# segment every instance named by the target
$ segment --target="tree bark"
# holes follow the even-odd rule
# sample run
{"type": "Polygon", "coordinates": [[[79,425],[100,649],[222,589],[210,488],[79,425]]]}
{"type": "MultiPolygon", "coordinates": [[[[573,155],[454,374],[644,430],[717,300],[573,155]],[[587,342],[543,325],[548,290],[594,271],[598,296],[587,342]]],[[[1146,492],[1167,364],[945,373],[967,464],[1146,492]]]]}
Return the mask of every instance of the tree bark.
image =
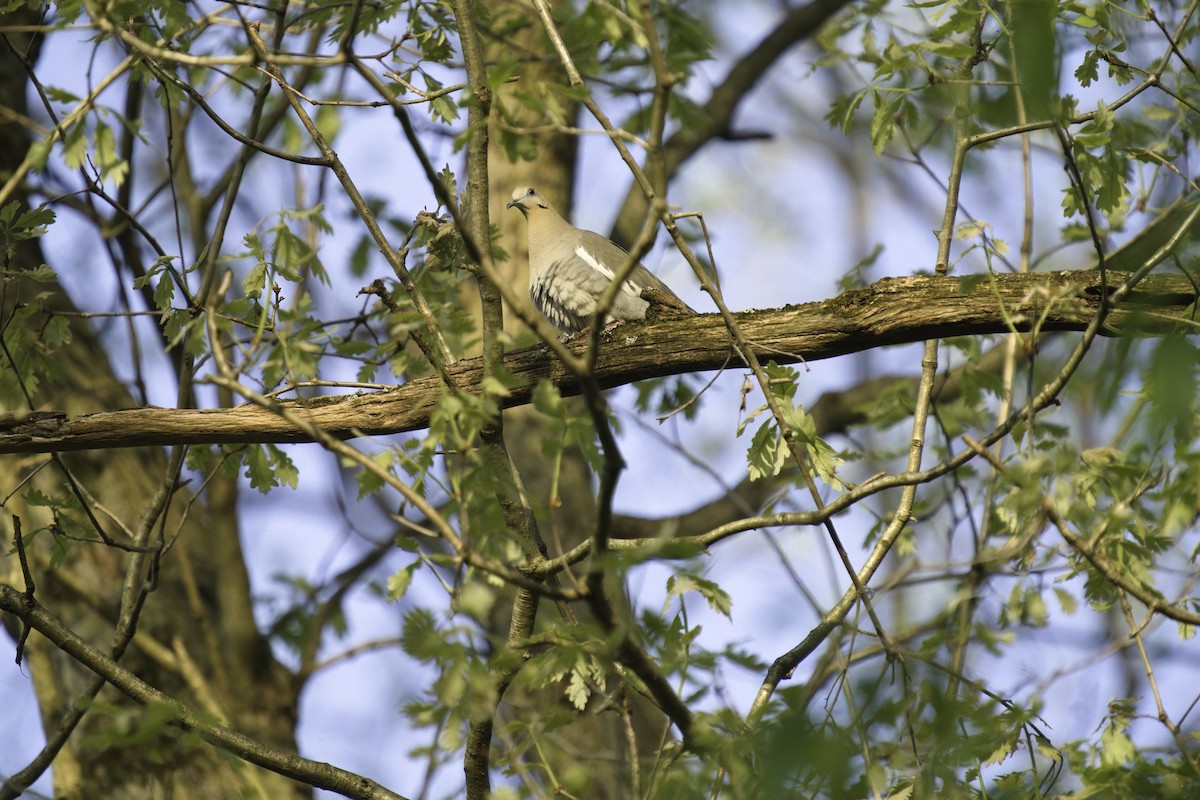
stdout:
{"type": "MultiPolygon", "coordinates": [[[[889,278],[829,300],[784,308],[738,313],[738,319],[760,358],[781,363],[814,361],[887,346],[949,337],[1037,330],[1041,332],[1083,330],[1097,312],[1105,274],[1092,270],[986,276],[889,278]]],[[[245,405],[229,409],[134,408],[73,416],[67,411],[46,411],[0,417],[0,453],[45,452],[156,445],[310,441],[304,434],[269,408],[245,405]]],[[[595,374],[602,387],[611,388],[643,379],[740,366],[719,315],[699,316],[619,326],[602,343],[595,374]]],[[[281,402],[279,406],[301,413],[328,433],[341,438],[397,433],[424,428],[444,389],[437,378],[429,376],[382,392],[281,402]]],[[[1179,330],[1196,298],[1196,287],[1182,275],[1150,275],[1108,314],[1104,335],[1154,336],[1179,330]]],[[[550,380],[565,397],[579,394],[576,378],[548,352],[534,346],[506,354],[504,367],[516,380],[503,404],[510,408],[528,403],[538,381],[550,380]]],[[[481,360],[463,359],[447,370],[457,385],[470,389],[479,385],[481,360]]],[[[1108,271],[1109,292],[1129,276],[1108,271]]]]}
{"type": "MultiPolygon", "coordinates": [[[[122,588],[130,569],[136,569],[129,586],[146,592],[144,608],[132,626],[137,632],[119,663],[162,691],[262,742],[295,751],[296,687],[257,630],[232,507],[237,492],[218,479],[203,502],[180,488],[161,447],[34,457],[0,459],[0,493],[8,499],[0,516],[0,538],[10,547],[16,517],[30,541],[27,549],[36,584],[35,598],[78,636],[111,657],[122,608],[122,588]],[[51,498],[61,496],[66,474],[77,489],[75,499],[107,534],[119,539],[142,528],[173,543],[150,571],[138,554],[103,545],[96,539],[78,541],[63,527],[67,517],[80,518],[77,512],[55,512],[28,493],[34,489],[51,498]]],[[[308,787],[266,770],[232,761],[227,755],[182,735],[158,714],[105,687],[88,671],[36,632],[25,642],[24,657],[36,690],[43,727],[52,743],[43,760],[51,764],[56,798],[236,797],[256,790],[262,797],[304,797],[308,787]]],[[[48,355],[37,336],[55,312],[73,312],[75,306],[60,286],[25,286],[11,272],[0,290],[0,325],[6,348],[0,370],[18,374],[9,359],[44,358],[36,385],[25,383],[32,407],[56,407],[72,415],[135,404],[133,399],[113,373],[103,347],[92,330],[77,317],[69,317],[73,341],[48,355]],[[12,327],[13,315],[35,292],[50,291],[43,311],[12,327]]],[[[36,54],[36,41],[9,34],[10,47],[0,47],[0,104],[24,114],[29,69],[36,54]]],[[[22,127],[0,116],[0,175],[12,174],[30,145],[22,127]]],[[[36,240],[26,240],[10,254],[0,253],[0,268],[17,272],[35,267],[45,260],[36,240]]],[[[3,784],[0,797],[15,797],[47,768],[39,762],[3,784]]],[[[3,581],[25,588],[16,557],[1,560],[3,581]]],[[[27,10],[19,9],[0,18],[2,24],[37,23],[27,10]]],[[[22,624],[5,614],[4,623],[14,638],[20,636],[22,624]]],[[[32,409],[23,401],[4,410],[22,415],[32,409]]]]}

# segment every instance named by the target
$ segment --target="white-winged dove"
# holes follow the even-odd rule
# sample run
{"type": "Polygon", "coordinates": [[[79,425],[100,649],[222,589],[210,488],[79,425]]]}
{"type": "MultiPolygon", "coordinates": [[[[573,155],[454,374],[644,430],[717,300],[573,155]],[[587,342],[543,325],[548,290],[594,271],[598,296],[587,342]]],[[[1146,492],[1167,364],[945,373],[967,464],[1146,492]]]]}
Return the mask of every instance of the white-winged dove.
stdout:
{"type": "MultiPolygon", "coordinates": [[[[530,278],[530,295],[535,305],[556,327],[568,334],[576,333],[588,326],[599,299],[629,257],[628,251],[595,232],[578,229],[563,219],[533,187],[521,187],[514,191],[508,207],[519,209],[527,219],[530,278]]],[[[644,289],[653,301],[672,308],[681,313],[695,313],[662,282],[639,263],[623,284],[607,314],[606,321],[617,322],[644,320],[651,301],[641,297],[644,289]]]]}

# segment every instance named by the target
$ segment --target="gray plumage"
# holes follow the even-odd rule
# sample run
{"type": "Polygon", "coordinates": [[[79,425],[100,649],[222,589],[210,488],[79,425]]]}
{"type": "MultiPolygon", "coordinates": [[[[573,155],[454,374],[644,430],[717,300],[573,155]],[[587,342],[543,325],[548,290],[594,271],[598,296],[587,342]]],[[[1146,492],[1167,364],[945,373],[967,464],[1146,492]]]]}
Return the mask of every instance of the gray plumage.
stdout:
{"type": "MultiPolygon", "coordinates": [[[[532,187],[521,187],[514,191],[508,207],[519,209],[527,219],[530,275],[529,291],[533,304],[557,327],[569,335],[587,327],[596,308],[596,303],[628,259],[629,252],[597,233],[576,228],[559,216],[546,200],[532,187]]],[[[641,296],[643,291],[649,289],[655,301],[670,306],[683,313],[695,313],[662,282],[639,263],[623,284],[606,316],[606,321],[636,321],[645,319],[650,302],[641,296]]]]}

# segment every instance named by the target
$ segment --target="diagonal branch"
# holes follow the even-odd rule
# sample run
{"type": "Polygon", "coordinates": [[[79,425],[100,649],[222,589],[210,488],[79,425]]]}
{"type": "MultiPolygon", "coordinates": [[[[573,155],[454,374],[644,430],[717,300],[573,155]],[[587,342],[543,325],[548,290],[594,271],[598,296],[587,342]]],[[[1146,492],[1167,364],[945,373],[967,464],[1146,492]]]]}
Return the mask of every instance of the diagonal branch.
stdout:
{"type": "MultiPolygon", "coordinates": [[[[733,66],[700,110],[704,122],[698,125],[681,127],[663,143],[663,178],[668,181],[687,160],[706,144],[716,138],[736,138],[732,130],[734,114],[767,72],[790,48],[814,35],[831,16],[849,4],[849,0],[814,0],[806,4],[789,9],[775,28],[746,52],[733,66]]],[[[613,239],[626,245],[635,239],[646,216],[648,202],[636,182],[630,187],[614,227],[613,239]]]]}
{"type": "Polygon", "coordinates": [[[252,763],[294,779],[353,798],[401,800],[400,796],[365,777],[261,743],[222,725],[207,722],[194,712],[143,681],[73,632],[37,602],[7,584],[0,584],[0,609],[17,617],[27,626],[39,632],[58,647],[131,698],[144,705],[155,704],[170,708],[174,713],[173,725],[195,733],[206,741],[252,763]]]}

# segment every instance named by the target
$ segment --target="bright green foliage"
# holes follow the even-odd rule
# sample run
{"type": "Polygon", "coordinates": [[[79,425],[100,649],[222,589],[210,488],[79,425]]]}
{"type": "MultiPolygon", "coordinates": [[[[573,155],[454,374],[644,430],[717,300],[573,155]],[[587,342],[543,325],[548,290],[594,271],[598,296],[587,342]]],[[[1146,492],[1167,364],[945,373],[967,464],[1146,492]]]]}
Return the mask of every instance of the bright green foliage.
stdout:
{"type": "Polygon", "coordinates": [[[1197,422],[1195,403],[1198,391],[1197,370],[1200,365],[1200,354],[1194,344],[1182,335],[1171,335],[1162,338],[1153,348],[1150,361],[1145,371],[1145,391],[1151,410],[1150,422],[1168,441],[1189,442],[1195,438],[1197,422]]]}
{"type": "Polygon", "coordinates": [[[453,749],[459,747],[468,722],[490,712],[494,702],[486,663],[478,656],[476,648],[470,644],[465,630],[442,626],[427,610],[413,610],[404,617],[402,645],[406,653],[415,659],[434,665],[438,676],[431,685],[426,700],[409,702],[404,711],[418,725],[437,724],[442,730],[441,746],[453,749]]]}
{"type": "Polygon", "coordinates": [[[24,539],[27,544],[31,543],[38,537],[49,537],[51,541],[51,560],[56,566],[66,560],[76,541],[94,541],[97,537],[95,531],[89,527],[76,497],[70,494],[56,495],[47,495],[36,488],[31,488],[23,494],[23,501],[32,507],[41,507],[49,510],[53,518],[53,523],[36,529],[24,531],[24,539]]]}
{"type": "Polygon", "coordinates": [[[43,381],[59,372],[54,355],[59,348],[70,344],[73,335],[69,321],[64,317],[46,313],[58,276],[49,265],[29,263],[21,258],[22,244],[45,236],[57,218],[50,208],[33,208],[22,210],[19,203],[11,202],[0,207],[0,297],[13,298],[11,314],[0,326],[5,362],[0,370],[0,409],[13,410],[27,408],[28,398],[37,396],[43,381]]]}
{"type": "Polygon", "coordinates": [[[1011,14],[1012,60],[1016,65],[1022,98],[1028,113],[1035,118],[1044,118],[1049,115],[1052,99],[1059,86],[1059,56],[1054,28],[1055,0],[1011,0],[1011,14]]]}
{"type": "Polygon", "coordinates": [[[691,376],[685,375],[669,379],[640,381],[634,385],[637,391],[636,408],[641,414],[652,414],[662,420],[680,411],[685,419],[694,419],[700,407],[696,393],[696,380],[691,376]]]}
{"type": "Polygon", "coordinates": [[[541,382],[535,387],[532,400],[535,408],[546,418],[547,428],[542,440],[542,452],[547,458],[558,462],[567,448],[576,448],[594,469],[600,466],[602,455],[597,445],[594,428],[589,417],[580,415],[577,411],[570,409],[554,386],[547,382],[541,382]]]}
{"type": "MultiPolygon", "coordinates": [[[[794,400],[797,388],[798,372],[791,367],[780,367],[771,362],[765,369],[775,399],[783,406],[783,424],[787,426],[787,434],[794,437],[806,449],[817,476],[827,483],[837,483],[836,469],[842,462],[830,446],[817,436],[813,420],[794,400]]],[[[761,416],[767,416],[756,430],[747,452],[748,465],[750,477],[756,479],[777,475],[792,461],[792,453],[780,429],[779,420],[767,414],[769,406],[765,404],[753,410],[739,423],[737,431],[739,437],[752,422],[761,416]]]]}
{"type": "Polygon", "coordinates": [[[668,598],[681,597],[688,592],[695,592],[701,595],[713,610],[727,617],[731,615],[731,600],[729,596],[718,584],[695,575],[680,574],[669,578],[667,584],[667,592],[668,598]]]}
{"type": "Polygon", "coordinates": [[[28,209],[22,212],[19,202],[11,202],[0,208],[0,242],[7,257],[12,257],[17,242],[42,237],[55,220],[55,213],[47,208],[28,209]]]}
{"type": "MultiPolygon", "coordinates": [[[[472,6],[491,102],[490,157],[536,163],[571,149],[555,136],[596,126],[577,112],[584,97],[602,105],[668,205],[692,203],[679,189],[719,177],[712,204],[750,232],[716,240],[726,292],[765,280],[772,236],[787,236],[789,293],[813,274],[845,290],[897,272],[930,275],[940,260],[968,306],[1010,272],[1104,267],[1112,291],[1133,271],[1196,274],[1197,10],[1188,4],[1031,0],[844,3],[818,30],[744,32],[762,14],[796,19],[792,4],[681,1],[550,3],[553,20],[584,85],[569,87],[531,3],[398,2],[204,8],[155,0],[55,4],[48,25],[88,27],[102,56],[133,56],[106,92],[127,91],[128,108],[97,88],[103,67],[81,84],[43,82],[22,184],[43,207],[0,206],[0,413],[32,412],[86,332],[57,299],[59,273],[74,297],[132,312],[112,341],[137,338],[126,359],[138,381],[187,388],[199,403],[305,399],[413,384],[434,388],[411,408],[388,408],[405,432],[339,452],[346,487],[303,485],[292,447],[263,443],[193,446],[178,484],[203,493],[211,479],[238,480],[258,494],[285,487],[335,496],[347,518],[312,524],[361,533],[380,555],[328,580],[276,574],[266,634],[303,659],[358,632],[348,594],[360,580],[400,623],[402,656],[423,667],[402,685],[406,747],[434,774],[457,782],[471,726],[488,719],[495,797],[610,796],[878,798],[1200,797],[1192,687],[1177,675],[1154,684],[1154,669],[1192,662],[1200,508],[1196,315],[1171,319],[1135,291],[1075,364],[1081,336],[1047,323],[1051,309],[1101,309],[1099,296],[1031,289],[1031,313],[1000,307],[937,342],[935,364],[890,323],[844,306],[867,360],[807,371],[780,362],[810,355],[762,347],[764,385],[732,353],[717,393],[744,379],[734,404],[710,398],[707,375],[676,375],[669,351],[639,367],[660,375],[586,403],[562,397],[583,384],[531,350],[467,382],[483,344],[522,349],[530,335],[480,330],[476,281],[487,279],[461,236],[475,209],[461,155],[483,130],[466,123],[484,98],[465,73],[459,7],[472,6]],[[81,274],[24,255],[30,242],[62,233],[68,212],[90,224],[81,274]],[[628,480],[623,462],[664,474],[680,455],[706,477],[666,498],[628,480]],[[812,197],[792,164],[803,146],[803,162],[829,164],[846,196],[812,197]],[[819,408],[819,392],[866,380],[871,390],[834,409],[819,408]],[[670,458],[631,414],[671,420],[670,458]],[[501,420],[500,405],[527,390],[530,425],[501,420]],[[620,734],[577,744],[572,733],[612,718],[620,734]],[[512,616],[516,601],[546,586],[535,620],[512,616]],[[287,100],[296,99],[340,160],[320,149],[287,100]],[[118,290],[101,299],[89,281],[112,261],[118,290]],[[856,597],[830,528],[870,594],[856,597]],[[691,717],[668,720],[658,694],[673,693],[691,717]],[[256,24],[273,57],[254,54],[243,20],[256,24]],[[830,520],[816,513],[802,470],[817,480],[830,520]],[[575,499],[617,475],[615,498],[575,499]],[[631,782],[631,740],[641,748],[639,788],[631,782]],[[568,488],[576,457],[593,478],[568,488]],[[770,34],[793,37],[770,64],[770,34]],[[1110,668],[1133,697],[1112,699],[1110,668]],[[1087,721],[1064,732],[1064,707],[1087,721]],[[388,299],[359,291],[380,277],[388,299]],[[648,154],[644,144],[661,134],[669,146],[648,154]],[[589,596],[602,574],[607,605],[589,596]],[[920,235],[894,239],[915,218],[920,235]]],[[[80,542],[98,547],[86,495],[58,487],[0,487],[49,520],[23,532],[59,569],[75,565],[80,542]]],[[[87,745],[170,748],[180,738],[161,707],[139,716],[97,705],[112,729],[87,745]]],[[[578,175],[575,198],[603,197],[628,175],[578,175]]],[[[597,149],[618,164],[606,135],[581,148],[589,170],[597,149]]],[[[511,267],[493,217],[493,260],[511,267]]],[[[620,335],[601,340],[601,361],[624,345],[620,335]]]]}
{"type": "Polygon", "coordinates": [[[290,458],[279,447],[269,444],[248,446],[241,453],[245,466],[245,476],[252,487],[264,493],[275,487],[284,486],[296,489],[299,479],[299,474],[290,458]]]}
{"type": "Polygon", "coordinates": [[[89,713],[94,713],[105,722],[99,731],[83,738],[83,746],[100,750],[118,750],[123,747],[135,747],[146,750],[152,763],[168,764],[172,757],[172,748],[181,744],[186,747],[204,746],[199,737],[189,735],[172,726],[179,716],[177,709],[164,703],[148,703],[144,713],[133,713],[127,708],[122,708],[105,703],[93,703],[89,708],[89,713]]]}

